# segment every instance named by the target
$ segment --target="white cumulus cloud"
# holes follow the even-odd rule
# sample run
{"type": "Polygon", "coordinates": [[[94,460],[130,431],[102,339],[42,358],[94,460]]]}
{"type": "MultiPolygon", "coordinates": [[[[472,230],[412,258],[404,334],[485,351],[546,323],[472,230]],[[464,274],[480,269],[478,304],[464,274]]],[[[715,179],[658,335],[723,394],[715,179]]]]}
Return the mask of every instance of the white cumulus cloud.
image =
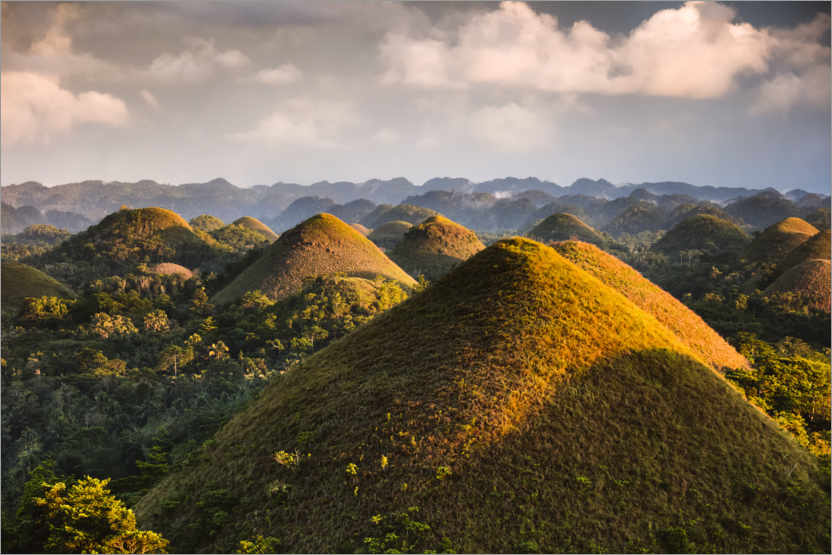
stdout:
{"type": "Polygon", "coordinates": [[[185,40],[187,48],[179,53],[164,53],[155,58],[151,63],[148,69],[150,75],[159,80],[172,82],[181,81],[192,82],[201,81],[213,76],[218,69],[235,70],[247,66],[250,62],[249,58],[242,52],[235,49],[223,51],[217,50],[214,41],[197,37],[192,37],[185,40]]]}

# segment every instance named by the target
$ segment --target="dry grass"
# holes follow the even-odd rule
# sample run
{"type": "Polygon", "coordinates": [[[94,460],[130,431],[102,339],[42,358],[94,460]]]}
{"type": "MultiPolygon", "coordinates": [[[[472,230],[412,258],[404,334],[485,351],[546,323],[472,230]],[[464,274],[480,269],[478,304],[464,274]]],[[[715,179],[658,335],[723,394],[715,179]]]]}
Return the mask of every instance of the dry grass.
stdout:
{"type": "Polygon", "coordinates": [[[390,254],[392,259],[411,275],[416,276],[421,274],[432,281],[444,275],[455,266],[485,248],[474,232],[442,216],[433,216],[417,226],[411,228],[397,244],[390,254]]]}
{"type": "Polygon", "coordinates": [[[830,311],[830,288],[832,284],[830,277],[830,259],[809,259],[791,268],[785,272],[766,289],[766,293],[795,293],[804,299],[809,307],[828,312],[830,311]]]}
{"type": "Polygon", "coordinates": [[[167,263],[160,263],[153,266],[148,270],[152,273],[163,275],[177,275],[186,280],[193,277],[193,272],[189,269],[178,264],[165,262],[167,263]]]}
{"type": "Polygon", "coordinates": [[[653,552],[680,549],[723,552],[829,551],[829,498],[817,484],[818,473],[814,459],[693,355],[676,335],[617,291],[542,244],[517,238],[494,243],[422,292],[306,360],[265,390],[261,397],[227,424],[192,462],[159,484],[136,506],[140,522],[171,537],[175,550],[229,551],[241,539],[263,534],[281,538],[280,551],[338,552],[362,549],[364,537],[386,535],[370,518],[421,508],[412,518],[431,527],[397,531],[414,539],[410,550],[451,549],[464,552],[573,551],[653,552]],[[289,468],[274,461],[277,450],[301,454],[299,465],[289,468]]]}
{"type": "Polygon", "coordinates": [[[746,255],[749,260],[761,262],[780,262],[792,251],[818,233],[818,229],[804,220],[794,217],[789,217],[767,228],[756,237],[749,246],[746,255]]]}
{"type": "Polygon", "coordinates": [[[557,213],[546,218],[531,229],[526,235],[532,238],[544,242],[562,241],[567,240],[574,239],[595,244],[605,244],[606,238],[589,225],[585,223],[578,217],[568,213],[557,213]]]}
{"type": "Polygon", "coordinates": [[[367,236],[371,241],[381,248],[386,249],[392,249],[404,237],[405,233],[413,227],[413,224],[401,220],[397,220],[384,223],[371,231],[367,236]]]}
{"type": "Polygon", "coordinates": [[[262,235],[271,242],[275,241],[279,236],[270,228],[258,219],[248,216],[244,216],[234,221],[232,225],[237,225],[258,233],[262,235]]]}
{"type": "Polygon", "coordinates": [[[2,292],[2,307],[4,311],[21,309],[25,297],[52,296],[66,298],[75,298],[75,293],[65,285],[39,270],[28,265],[12,261],[2,261],[2,274],[0,278],[0,292],[2,292]]]}
{"type": "Polygon", "coordinates": [[[684,250],[696,249],[711,252],[740,251],[747,247],[751,240],[747,234],[733,223],[722,218],[709,214],[699,214],[686,219],[675,226],[664,235],[653,247],[656,250],[668,253],[674,253],[684,250]]]}

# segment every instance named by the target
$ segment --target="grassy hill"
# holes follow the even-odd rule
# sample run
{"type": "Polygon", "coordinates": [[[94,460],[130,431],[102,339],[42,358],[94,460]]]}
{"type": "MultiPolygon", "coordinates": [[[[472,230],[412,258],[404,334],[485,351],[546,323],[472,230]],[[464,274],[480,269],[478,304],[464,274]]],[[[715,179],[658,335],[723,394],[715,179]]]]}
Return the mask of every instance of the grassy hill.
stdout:
{"type": "Polygon", "coordinates": [[[271,242],[275,241],[279,236],[274,231],[259,220],[255,218],[247,216],[244,216],[234,221],[233,224],[245,228],[262,235],[271,242]]]}
{"type": "Polygon", "coordinates": [[[499,552],[682,552],[829,551],[829,480],[809,454],[693,354],[671,331],[615,290],[539,242],[518,238],[500,241],[466,261],[429,288],[310,357],[270,385],[181,468],[153,488],[136,506],[139,523],[172,539],[172,552],[231,551],[240,540],[262,535],[277,538],[280,552],[414,551],[499,552]]]}
{"type": "Polygon", "coordinates": [[[351,223],[350,226],[360,233],[365,236],[368,236],[371,232],[371,230],[359,223],[351,223]]]}
{"type": "Polygon", "coordinates": [[[193,277],[193,272],[189,269],[178,264],[165,262],[157,264],[149,268],[150,273],[162,275],[176,275],[186,280],[193,277]]]}
{"type": "Polygon", "coordinates": [[[705,362],[718,369],[748,367],[748,361],[710,327],[695,313],[671,295],[644,277],[637,271],[617,258],[592,245],[576,241],[567,241],[552,245],[556,251],[572,262],[622,294],[637,306],[653,316],[671,331],[705,362]]]}
{"type": "Polygon", "coordinates": [[[381,248],[388,250],[394,248],[397,243],[402,240],[406,232],[412,228],[414,224],[400,220],[387,222],[374,229],[367,237],[374,243],[381,248]]]}
{"type": "Polygon", "coordinates": [[[753,240],[746,251],[746,255],[749,260],[759,262],[770,262],[777,263],[781,261],[791,252],[812,237],[818,233],[818,229],[802,219],[795,217],[790,217],[770,226],[757,235],[753,240]]]}
{"type": "Polygon", "coordinates": [[[781,273],[805,261],[815,259],[830,259],[830,230],[826,229],[816,234],[793,250],[783,261],[778,267],[779,272],[781,273]]]}
{"type": "Polygon", "coordinates": [[[787,270],[765,290],[769,293],[795,293],[804,299],[809,307],[828,312],[830,311],[830,288],[832,284],[830,277],[830,259],[809,259],[787,270]]]}
{"type": "Polygon", "coordinates": [[[533,227],[526,235],[534,239],[544,242],[560,241],[574,239],[600,245],[606,243],[607,239],[593,228],[585,223],[577,217],[569,213],[560,213],[549,216],[533,227]]]}
{"type": "Polygon", "coordinates": [[[23,302],[26,297],[54,296],[64,298],[75,298],[75,293],[62,283],[33,267],[21,263],[10,261],[2,261],[2,275],[0,275],[0,292],[3,312],[16,311],[23,307],[23,302]]]}
{"type": "Polygon", "coordinates": [[[378,206],[371,212],[362,218],[360,223],[371,229],[375,229],[388,222],[397,221],[404,221],[414,225],[418,224],[430,217],[438,215],[439,213],[429,208],[407,204],[400,204],[395,206],[383,204],[378,206]]]}
{"type": "Polygon", "coordinates": [[[305,221],[285,233],[267,248],[263,255],[214,296],[214,301],[220,303],[230,302],[242,296],[245,292],[258,289],[274,300],[300,291],[304,279],[340,273],[355,277],[373,277],[379,275],[396,280],[409,287],[414,285],[415,281],[388,258],[370,241],[350,226],[330,214],[320,214],[305,221]]]}
{"type": "Polygon", "coordinates": [[[729,251],[740,252],[746,248],[752,239],[745,232],[732,222],[710,214],[699,214],[688,218],[678,224],[671,229],[657,242],[653,245],[653,249],[670,254],[674,254],[684,250],[700,250],[710,254],[729,252],[729,251]]]}
{"type": "Polygon", "coordinates": [[[440,215],[429,218],[422,223],[409,229],[390,253],[390,258],[411,275],[423,275],[432,281],[442,276],[455,266],[485,248],[474,232],[440,215]]]}
{"type": "Polygon", "coordinates": [[[221,219],[211,215],[204,214],[191,219],[189,223],[193,228],[206,232],[218,230],[226,225],[221,219]]]}

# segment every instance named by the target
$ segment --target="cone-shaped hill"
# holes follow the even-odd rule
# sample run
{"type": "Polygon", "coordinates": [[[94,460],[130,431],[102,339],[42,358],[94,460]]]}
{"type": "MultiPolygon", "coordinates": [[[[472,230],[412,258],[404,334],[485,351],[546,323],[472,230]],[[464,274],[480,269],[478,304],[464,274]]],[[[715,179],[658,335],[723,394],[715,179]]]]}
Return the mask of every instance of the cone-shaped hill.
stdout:
{"type": "Polygon", "coordinates": [[[528,231],[527,236],[543,242],[563,241],[573,239],[600,245],[607,242],[605,237],[573,214],[565,213],[558,213],[547,217],[528,231]]]}
{"type": "Polygon", "coordinates": [[[2,272],[0,279],[0,288],[2,307],[3,311],[16,311],[22,308],[25,297],[32,297],[51,296],[63,298],[75,298],[75,293],[65,285],[41,271],[31,266],[13,261],[2,261],[2,272]]]}
{"type": "Polygon", "coordinates": [[[42,258],[50,262],[65,262],[86,264],[105,272],[122,271],[131,266],[139,263],[172,262],[188,267],[195,267],[215,257],[222,248],[207,233],[194,229],[181,216],[167,209],[151,207],[136,209],[123,209],[109,215],[96,225],[70,238],[55,249],[45,254],[42,258]]]}
{"type": "Polygon", "coordinates": [[[379,247],[388,250],[394,248],[395,246],[413,226],[410,222],[399,220],[389,222],[385,223],[374,229],[367,237],[379,247]]]}
{"type": "Polygon", "coordinates": [[[789,217],[767,228],[754,238],[746,252],[746,256],[750,261],[763,262],[779,262],[792,251],[818,233],[818,229],[804,220],[796,217],[789,217]]]}
{"type": "Polygon", "coordinates": [[[267,248],[263,255],[242,272],[229,284],[215,295],[214,301],[218,303],[232,302],[248,291],[259,290],[271,298],[276,300],[300,291],[305,278],[330,275],[337,273],[355,277],[374,277],[379,275],[396,280],[408,287],[415,285],[415,281],[385,255],[370,241],[350,226],[334,216],[324,213],[312,217],[285,233],[267,248]]]}
{"type": "Polygon", "coordinates": [[[148,269],[150,273],[161,275],[175,275],[185,280],[189,279],[193,277],[193,272],[189,269],[178,264],[165,262],[164,263],[160,263],[153,266],[148,269]]]}
{"type": "Polygon", "coordinates": [[[781,273],[808,260],[817,259],[830,260],[830,230],[826,229],[821,231],[800,245],[789,254],[778,267],[778,272],[781,273]]]}
{"type": "Polygon", "coordinates": [[[214,231],[223,227],[226,225],[222,220],[214,216],[206,214],[204,214],[191,219],[189,223],[192,228],[207,232],[214,231]]]}
{"type": "Polygon", "coordinates": [[[704,361],[717,369],[748,367],[749,362],[697,315],[674,297],[644,277],[637,271],[617,258],[588,243],[573,241],[554,243],[553,248],[566,258],[600,280],[606,285],[620,292],[638,307],[650,314],[670,330],[704,361]]]}
{"type": "Polygon", "coordinates": [[[233,224],[250,230],[263,236],[271,242],[275,241],[279,236],[270,228],[258,219],[248,216],[244,216],[234,221],[233,224]]]}
{"type": "Polygon", "coordinates": [[[789,269],[780,276],[766,289],[766,293],[795,293],[805,300],[808,306],[826,312],[830,312],[830,287],[832,287],[832,280],[830,276],[830,259],[809,259],[789,269]]]}
{"type": "Polygon", "coordinates": [[[455,266],[485,248],[474,232],[440,215],[429,218],[417,226],[412,227],[390,253],[390,258],[411,275],[423,274],[426,278],[432,281],[444,275],[455,266]]]}
{"type": "Polygon", "coordinates": [[[673,254],[686,250],[696,249],[711,254],[730,252],[740,252],[746,248],[752,239],[745,232],[732,222],[711,214],[697,214],[682,221],[667,232],[653,247],[657,251],[673,254]]]}
{"type": "Polygon", "coordinates": [[[704,364],[669,330],[622,295],[544,245],[524,238],[499,241],[466,261],[430,287],[310,357],[270,385],[182,467],[154,487],[135,507],[140,523],[172,539],[172,551],[228,551],[257,534],[279,538],[281,552],[409,551],[504,552],[829,551],[829,500],[816,459],[704,364]]]}
{"type": "Polygon", "coordinates": [[[385,223],[395,221],[404,221],[414,225],[418,224],[428,218],[440,214],[434,210],[425,207],[408,204],[400,204],[395,206],[383,204],[378,206],[371,212],[362,218],[360,223],[372,229],[378,228],[385,223]]]}

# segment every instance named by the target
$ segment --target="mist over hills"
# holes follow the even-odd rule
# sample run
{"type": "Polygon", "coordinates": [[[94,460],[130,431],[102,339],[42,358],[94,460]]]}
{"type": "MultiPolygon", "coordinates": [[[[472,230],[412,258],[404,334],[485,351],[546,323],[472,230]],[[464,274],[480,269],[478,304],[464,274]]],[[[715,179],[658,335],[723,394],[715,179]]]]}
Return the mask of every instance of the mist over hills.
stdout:
{"type": "MultiPolygon", "coordinates": [[[[805,215],[828,204],[828,198],[796,189],[783,195],[772,189],[700,186],[679,182],[654,182],[616,186],[604,179],[579,178],[568,187],[533,177],[524,178],[508,177],[476,183],[464,178],[436,177],[419,186],[402,177],[388,180],[373,179],[360,183],[345,181],[323,181],[307,185],[280,182],[243,189],[220,177],[204,183],[162,184],[152,180],[129,182],[91,180],[48,187],[33,181],[3,187],[3,233],[15,233],[32,224],[48,223],[72,231],[79,231],[122,207],[157,206],[175,211],[188,219],[207,213],[229,222],[244,216],[253,216],[280,232],[321,211],[329,211],[348,221],[358,221],[372,211],[375,205],[407,203],[434,209],[469,227],[477,229],[519,229],[551,214],[579,207],[594,212],[599,207],[606,207],[598,220],[588,222],[600,228],[610,224],[630,199],[664,208],[689,203],[738,203],[729,213],[738,217],[749,217],[748,224],[763,227],[789,215],[805,215]],[[558,208],[541,215],[533,212],[555,202],[559,203],[558,208]]],[[[656,211],[645,204],[641,211],[656,211]]]]}

